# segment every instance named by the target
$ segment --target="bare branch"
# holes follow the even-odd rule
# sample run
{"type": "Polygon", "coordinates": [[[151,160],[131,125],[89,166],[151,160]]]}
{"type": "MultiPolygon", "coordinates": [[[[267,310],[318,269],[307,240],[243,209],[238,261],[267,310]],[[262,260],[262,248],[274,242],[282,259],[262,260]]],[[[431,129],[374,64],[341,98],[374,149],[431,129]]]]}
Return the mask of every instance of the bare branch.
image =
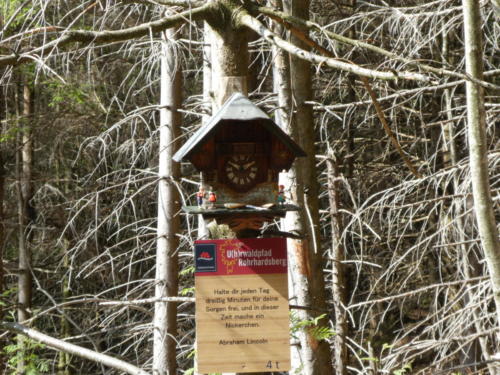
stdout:
{"type": "Polygon", "coordinates": [[[449,76],[474,82],[486,88],[497,90],[500,88],[499,86],[482,80],[479,80],[463,72],[457,72],[441,68],[437,68],[406,57],[400,56],[392,52],[371,44],[357,40],[326,30],[316,23],[310,21],[306,21],[277,10],[267,7],[261,6],[253,8],[259,12],[266,15],[272,19],[285,25],[295,24],[322,33],[330,38],[339,42],[368,50],[404,63],[408,65],[417,67],[425,71],[433,73],[439,76],[449,76]]]}
{"type": "Polygon", "coordinates": [[[398,299],[404,298],[428,291],[434,289],[453,286],[456,285],[462,285],[470,283],[485,281],[490,278],[487,276],[480,276],[482,277],[477,277],[466,280],[461,280],[430,285],[408,292],[390,296],[374,300],[366,301],[361,302],[349,305],[348,310],[353,309],[362,306],[391,301],[398,299]]]}
{"type": "Polygon", "coordinates": [[[23,53],[0,56],[0,66],[17,65],[34,60],[32,55],[45,55],[49,54],[56,49],[74,43],[82,43],[83,45],[108,43],[111,42],[124,41],[148,35],[153,32],[159,32],[164,30],[184,23],[187,19],[196,20],[206,18],[214,6],[210,3],[201,7],[183,12],[176,15],[162,18],[158,20],[146,23],[136,26],[120,30],[93,31],[81,30],[69,30],[62,32],[60,37],[39,47],[23,53]]]}
{"type": "MultiPolygon", "coordinates": [[[[382,97],[377,98],[379,102],[391,100],[402,97],[416,94],[424,92],[436,91],[457,86],[462,84],[466,81],[460,80],[439,85],[431,86],[420,87],[413,89],[399,91],[394,94],[389,95],[382,97]]],[[[361,100],[356,102],[344,103],[329,105],[325,105],[319,102],[313,101],[306,102],[309,104],[314,105],[314,111],[323,110],[339,110],[346,109],[352,107],[366,105],[371,104],[374,102],[370,99],[371,100],[361,100]]]]}
{"type": "MultiPolygon", "coordinates": [[[[361,75],[360,78],[371,99],[376,111],[377,116],[391,142],[407,166],[416,178],[421,178],[420,174],[408,157],[407,157],[393,133],[385,116],[382,107],[378,101],[377,97],[367,77],[361,75]]],[[[315,42],[305,33],[289,24],[284,25],[297,37],[313,48],[319,51],[325,56],[335,59],[335,55],[330,51],[324,48],[315,42]]],[[[360,66],[350,61],[346,61],[355,66],[360,66]]]]}
{"type": "Polygon", "coordinates": [[[239,22],[243,25],[253,30],[267,41],[283,49],[289,53],[300,58],[319,65],[324,64],[330,67],[362,76],[376,79],[387,80],[395,80],[400,79],[422,81],[427,82],[431,81],[430,77],[418,73],[389,71],[385,72],[365,68],[349,63],[332,58],[328,58],[320,55],[303,50],[282,39],[268,29],[259,21],[247,13],[241,12],[239,15],[239,22]]]}
{"type": "Polygon", "coordinates": [[[8,42],[12,40],[19,39],[17,40],[24,38],[25,36],[29,36],[42,33],[48,33],[55,32],[59,31],[63,33],[64,29],[63,27],[55,26],[48,26],[46,27],[40,27],[24,31],[15,35],[9,37],[0,41],[0,45],[6,44],[8,42]]]}
{"type": "Polygon", "coordinates": [[[127,373],[133,375],[149,375],[149,373],[139,368],[119,359],[79,346],[61,340],[47,335],[35,330],[16,323],[0,322],[0,327],[1,327],[9,331],[24,335],[36,341],[44,344],[51,348],[87,359],[127,373]]]}
{"type": "Polygon", "coordinates": [[[169,6],[192,7],[199,7],[201,6],[205,3],[201,1],[179,0],[124,0],[121,2],[126,3],[138,3],[154,5],[169,6]]]}
{"type": "Polygon", "coordinates": [[[99,303],[99,305],[106,306],[127,306],[145,304],[149,304],[159,302],[179,302],[177,303],[187,302],[191,303],[195,302],[195,297],[163,297],[159,298],[155,297],[151,297],[153,298],[140,299],[124,301],[107,301],[99,303]]]}
{"type": "Polygon", "coordinates": [[[21,4],[13,13],[7,21],[3,27],[1,33],[0,31],[0,35],[4,35],[2,34],[8,29],[10,25],[23,10],[30,2],[30,0],[27,0],[21,4]]]}
{"type": "Polygon", "coordinates": [[[381,106],[377,99],[376,95],[369,82],[367,78],[361,77],[363,83],[370,96],[376,111],[378,117],[386,133],[394,147],[397,151],[407,166],[416,178],[420,178],[422,177],[408,157],[407,157],[388,123],[381,106]]]}

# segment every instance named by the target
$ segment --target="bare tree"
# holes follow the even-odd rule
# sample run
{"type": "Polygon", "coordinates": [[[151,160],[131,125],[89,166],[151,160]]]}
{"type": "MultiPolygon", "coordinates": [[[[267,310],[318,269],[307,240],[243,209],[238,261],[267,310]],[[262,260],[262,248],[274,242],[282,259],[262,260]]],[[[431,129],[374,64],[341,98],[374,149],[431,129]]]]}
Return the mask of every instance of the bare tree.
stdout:
{"type": "MultiPolygon", "coordinates": [[[[490,274],[497,314],[498,323],[500,321],[500,242],[494,214],[489,181],[487,150],[486,125],[486,117],[484,105],[484,90],[474,82],[467,81],[466,86],[468,135],[470,167],[472,175],[472,187],[474,202],[474,209],[482,245],[490,274]]],[[[478,2],[468,0],[463,0],[466,71],[472,78],[483,79],[481,22],[480,9],[478,2]]]]}
{"type": "MultiPolygon", "coordinates": [[[[5,292],[4,273],[4,252],[6,236],[6,228],[5,223],[6,223],[4,202],[5,196],[5,175],[6,177],[4,162],[4,158],[5,146],[0,141],[0,297],[0,321],[3,321],[4,317],[4,310],[5,308],[3,298],[5,292]]],[[[0,372],[5,371],[5,358],[2,349],[0,355],[0,372]]],[[[5,127],[2,125],[0,132],[3,137],[5,127]]],[[[4,346],[3,344],[4,340],[0,340],[0,346],[4,346]]],[[[1,119],[4,116],[0,116],[1,119]]]]}
{"type": "MultiPolygon", "coordinates": [[[[176,43],[178,30],[170,29],[165,33],[162,44],[161,61],[161,86],[159,144],[158,220],[157,227],[156,280],[155,296],[159,300],[164,297],[178,296],[178,233],[180,229],[180,198],[177,185],[180,178],[180,166],[172,160],[172,155],[176,152],[180,130],[181,116],[178,110],[181,106],[182,78],[179,57],[176,52],[176,43]]],[[[155,305],[155,314],[153,324],[154,333],[153,350],[153,373],[158,375],[175,374],[177,369],[176,354],[177,314],[177,306],[175,302],[169,302],[157,301],[155,305]]]]}
{"type": "MultiPolygon", "coordinates": [[[[32,92],[27,78],[25,77],[23,81],[22,90],[22,113],[23,115],[20,121],[20,125],[23,130],[20,137],[20,155],[18,163],[18,194],[19,198],[18,202],[19,238],[19,264],[18,287],[18,321],[24,323],[31,317],[32,293],[32,285],[31,252],[30,233],[34,218],[33,215],[33,209],[31,200],[33,196],[33,142],[32,129],[33,125],[31,121],[33,113],[32,104],[32,92]]],[[[19,335],[19,346],[22,353],[25,349],[25,338],[19,335]]],[[[18,372],[23,374],[24,370],[24,361],[22,358],[18,364],[18,372]]]]}

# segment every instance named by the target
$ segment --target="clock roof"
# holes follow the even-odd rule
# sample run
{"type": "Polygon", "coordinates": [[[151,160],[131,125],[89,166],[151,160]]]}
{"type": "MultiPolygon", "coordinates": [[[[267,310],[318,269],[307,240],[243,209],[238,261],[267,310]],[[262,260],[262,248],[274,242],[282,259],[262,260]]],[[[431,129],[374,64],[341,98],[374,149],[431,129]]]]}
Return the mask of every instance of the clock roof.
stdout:
{"type": "Polygon", "coordinates": [[[288,148],[292,154],[297,157],[306,156],[306,154],[296,142],[290,137],[266,114],[246,97],[240,93],[236,93],[231,96],[217,112],[189,138],[189,140],[174,154],[173,159],[178,162],[185,160],[189,160],[190,156],[196,151],[197,147],[205,143],[214,133],[217,127],[223,122],[227,123],[227,120],[234,120],[237,127],[240,121],[253,121],[257,120],[261,126],[272,134],[288,148]]]}

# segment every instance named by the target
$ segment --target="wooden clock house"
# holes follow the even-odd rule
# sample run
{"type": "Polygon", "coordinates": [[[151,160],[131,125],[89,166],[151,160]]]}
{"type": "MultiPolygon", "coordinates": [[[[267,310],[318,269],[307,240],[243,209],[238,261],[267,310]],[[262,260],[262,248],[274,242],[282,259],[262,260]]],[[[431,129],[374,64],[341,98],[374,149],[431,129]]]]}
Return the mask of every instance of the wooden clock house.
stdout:
{"type": "MultiPolygon", "coordinates": [[[[242,94],[238,93],[232,95],[218,111],[201,127],[193,135],[172,158],[176,161],[190,161],[202,175],[202,181],[206,191],[213,190],[217,193],[217,204],[215,209],[205,210],[192,207],[184,210],[191,213],[201,213],[205,216],[224,215],[224,205],[232,204],[260,206],[276,202],[279,173],[290,168],[295,158],[307,155],[274,121],[242,94]]],[[[235,216],[239,210],[232,210],[230,215],[235,216]]],[[[248,208],[238,212],[249,214],[248,208]]],[[[282,206],[281,211],[286,211],[286,207],[282,206]]]]}

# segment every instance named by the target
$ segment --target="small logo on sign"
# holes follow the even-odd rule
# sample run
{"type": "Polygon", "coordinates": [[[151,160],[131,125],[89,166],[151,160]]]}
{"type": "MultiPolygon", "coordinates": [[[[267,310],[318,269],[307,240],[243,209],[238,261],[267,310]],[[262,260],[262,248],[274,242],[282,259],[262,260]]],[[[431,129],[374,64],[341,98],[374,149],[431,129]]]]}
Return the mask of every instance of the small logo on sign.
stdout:
{"type": "Polygon", "coordinates": [[[217,272],[216,251],[216,244],[195,244],[195,258],[196,272],[217,272]]]}
{"type": "Polygon", "coordinates": [[[200,255],[197,259],[201,261],[210,261],[214,259],[215,258],[211,257],[209,253],[205,251],[200,254],[200,255]]]}

